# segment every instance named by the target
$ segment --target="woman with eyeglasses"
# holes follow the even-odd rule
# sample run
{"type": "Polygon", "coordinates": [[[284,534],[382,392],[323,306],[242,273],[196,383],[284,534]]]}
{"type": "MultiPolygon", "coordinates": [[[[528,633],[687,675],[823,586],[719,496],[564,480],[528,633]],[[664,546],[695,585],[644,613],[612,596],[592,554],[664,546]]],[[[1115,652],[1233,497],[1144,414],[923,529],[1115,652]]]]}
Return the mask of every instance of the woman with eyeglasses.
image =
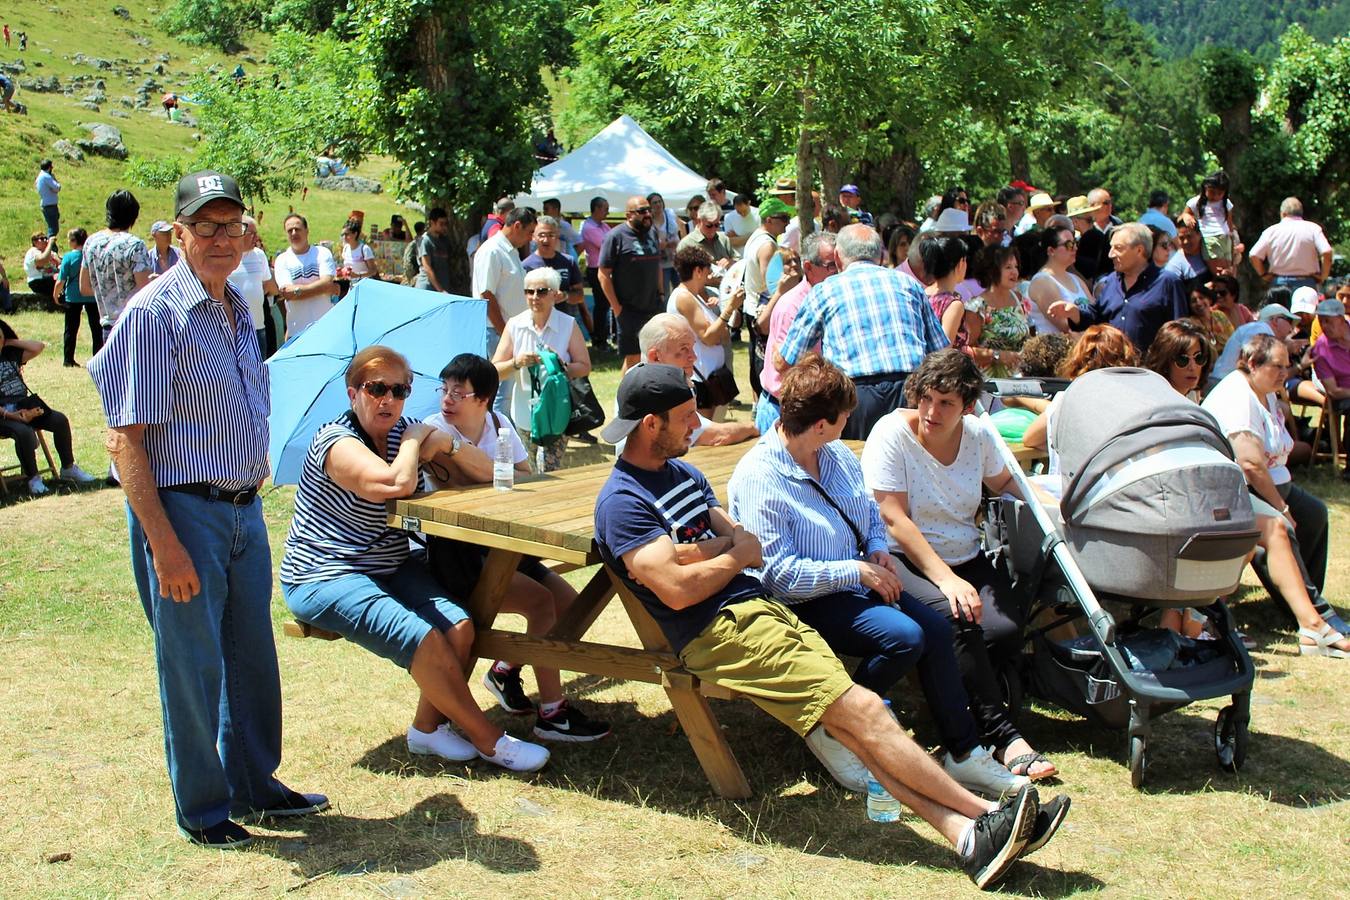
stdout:
{"type": "Polygon", "coordinates": [[[409,752],[462,763],[477,757],[515,771],[535,771],[550,758],[547,748],[515,739],[488,720],[471,695],[464,675],[474,635],[472,621],[432,574],[423,555],[410,553],[407,533],[388,526],[386,501],[411,495],[421,484],[421,466],[436,454],[456,452],[451,435],[402,416],[405,399],[411,394],[412,371],[405,357],[379,344],[356,353],[345,375],[350,409],[316,433],[304,462],[295,499],[295,509],[279,574],[287,606],[299,620],[338,634],[408,670],[421,693],[406,738],[409,752]]]}
{"type": "MultiPolygon", "coordinates": [[[[509,319],[491,361],[502,379],[511,379],[511,415],[518,428],[528,428],[532,385],[529,369],[542,361],[538,349],[545,346],[557,353],[569,379],[589,375],[591,368],[589,352],[577,320],[554,306],[562,297],[560,273],[556,269],[544,267],[527,272],[524,280],[527,309],[509,319]]],[[[543,449],[543,471],[552,471],[561,467],[568,441],[564,434],[543,449]]]]}
{"type": "Polygon", "coordinates": [[[1071,269],[1075,263],[1078,245],[1073,230],[1067,227],[1052,227],[1042,231],[1041,246],[1046,254],[1046,264],[1030,279],[1029,294],[1034,307],[1029,314],[1031,324],[1038,333],[1066,333],[1070,330],[1067,314],[1059,312],[1052,316],[1048,313],[1051,305],[1059,301],[1066,301],[1084,308],[1091,303],[1091,290],[1084,280],[1071,269]]]}

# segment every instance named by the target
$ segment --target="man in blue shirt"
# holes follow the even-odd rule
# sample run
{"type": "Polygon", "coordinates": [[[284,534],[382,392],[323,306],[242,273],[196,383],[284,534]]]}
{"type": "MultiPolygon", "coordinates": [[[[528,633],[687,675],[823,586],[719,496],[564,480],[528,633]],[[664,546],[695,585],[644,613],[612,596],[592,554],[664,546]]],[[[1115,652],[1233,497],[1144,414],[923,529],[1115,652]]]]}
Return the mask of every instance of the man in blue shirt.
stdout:
{"type": "Polygon", "coordinates": [[[58,196],[62,186],[55,178],[53,174],[53,162],[49,159],[43,159],[40,163],[38,175],[35,181],[35,189],[39,197],[42,213],[47,229],[48,238],[59,234],[60,214],[58,203],[58,196]]]}
{"type": "Polygon", "coordinates": [[[1172,238],[1177,238],[1178,234],[1176,225],[1168,214],[1168,208],[1170,204],[1170,197],[1166,191],[1160,190],[1153,190],[1150,195],[1147,210],[1139,216],[1138,221],[1147,226],[1158,229],[1172,238]]]}
{"type": "Polygon", "coordinates": [[[1126,334],[1141,355],[1146,352],[1158,330],[1168,321],[1186,317],[1190,314],[1184,285],[1175,273],[1161,269],[1151,261],[1153,238],[1146,226],[1134,221],[1115,227],[1111,235],[1110,255],[1115,271],[1099,279],[1094,290],[1094,300],[1084,309],[1069,301],[1055,301],[1046,313],[1053,318],[1057,311],[1065,313],[1076,331],[1094,324],[1110,324],[1126,334]]]}
{"type": "Polygon", "coordinates": [[[273,777],[281,758],[281,695],[271,619],[272,564],[258,489],[268,474],[268,383],[246,300],[226,281],[251,240],[237,183],[227,175],[206,171],[187,174],[178,184],[175,228],[184,259],[134,296],[89,367],[109,423],[108,447],[127,497],[132,572],[154,635],[167,758],[179,831],[195,845],[224,849],[247,846],[254,838],[237,822],[305,815],[328,807],[327,797],[292,791],[273,777]]]}

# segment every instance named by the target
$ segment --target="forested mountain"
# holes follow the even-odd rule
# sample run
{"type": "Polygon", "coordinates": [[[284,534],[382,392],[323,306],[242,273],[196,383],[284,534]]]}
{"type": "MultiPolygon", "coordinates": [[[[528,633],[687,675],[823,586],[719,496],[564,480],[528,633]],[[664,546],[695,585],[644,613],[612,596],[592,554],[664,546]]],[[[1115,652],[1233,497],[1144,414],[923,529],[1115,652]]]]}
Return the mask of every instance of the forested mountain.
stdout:
{"type": "Polygon", "coordinates": [[[1168,54],[1177,57],[1188,56],[1197,48],[1209,45],[1227,45],[1247,50],[1264,59],[1274,57],[1280,37],[1289,25],[1299,23],[1313,36],[1324,41],[1350,34],[1350,0],[1114,0],[1153,35],[1168,54]]]}

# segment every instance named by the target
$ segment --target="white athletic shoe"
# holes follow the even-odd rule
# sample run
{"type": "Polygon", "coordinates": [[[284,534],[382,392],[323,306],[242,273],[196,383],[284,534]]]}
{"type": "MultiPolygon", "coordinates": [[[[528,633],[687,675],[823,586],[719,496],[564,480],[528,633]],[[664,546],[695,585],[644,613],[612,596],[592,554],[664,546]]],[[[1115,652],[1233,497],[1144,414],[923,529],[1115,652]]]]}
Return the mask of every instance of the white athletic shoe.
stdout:
{"type": "Polygon", "coordinates": [[[95,477],[87,473],[78,464],[74,464],[68,467],[63,467],[60,471],[59,477],[64,480],[70,480],[80,484],[90,484],[97,480],[95,477]]]}
{"type": "Polygon", "coordinates": [[[37,496],[48,494],[49,490],[40,476],[35,476],[28,480],[28,490],[30,495],[37,496]]]}
{"type": "Polygon", "coordinates": [[[549,761],[551,751],[540,745],[519,740],[505,733],[495,745],[493,754],[489,756],[480,752],[478,754],[482,759],[512,771],[523,772],[532,772],[540,769],[549,761]]]}
{"type": "Polygon", "coordinates": [[[442,723],[434,732],[426,733],[410,726],[407,733],[407,747],[411,754],[435,756],[454,762],[464,762],[474,759],[478,756],[478,751],[470,742],[453,731],[448,724],[442,723]]]}
{"type": "Polygon", "coordinates": [[[1030,779],[1023,775],[1015,775],[995,760],[991,753],[982,746],[977,746],[964,761],[956,762],[949,752],[944,755],[944,770],[957,782],[972,792],[993,798],[1000,798],[1030,784],[1030,779]]]}
{"type": "Polygon", "coordinates": [[[846,789],[860,793],[866,791],[869,772],[858,757],[837,740],[828,734],[824,726],[817,726],[805,738],[806,745],[837,782],[846,789]]]}

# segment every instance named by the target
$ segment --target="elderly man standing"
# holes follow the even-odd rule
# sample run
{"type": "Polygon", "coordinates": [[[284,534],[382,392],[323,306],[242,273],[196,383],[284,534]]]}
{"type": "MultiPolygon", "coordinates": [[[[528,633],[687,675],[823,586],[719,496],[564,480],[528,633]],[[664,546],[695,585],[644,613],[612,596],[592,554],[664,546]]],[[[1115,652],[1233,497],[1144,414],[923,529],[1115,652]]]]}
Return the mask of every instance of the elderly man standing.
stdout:
{"type": "Polygon", "coordinates": [[[287,339],[298,336],[331,309],[333,301],[339,290],[336,281],[336,264],[331,251],[320,245],[310,245],[307,220],[303,215],[291,214],[286,217],[283,224],[290,246],[276,257],[274,265],[274,280],[280,297],[286,302],[287,324],[287,339]]]}
{"type": "Polygon", "coordinates": [[[1111,239],[1110,255],[1115,271],[1102,277],[1096,286],[1094,299],[1085,309],[1065,299],[1052,303],[1046,314],[1053,318],[1057,312],[1065,313],[1075,331],[1099,323],[1110,324],[1126,334],[1141,355],[1146,352],[1158,330],[1168,321],[1187,317],[1190,313],[1187,296],[1181,280],[1175,273],[1161,269],[1152,261],[1152,236],[1147,226],[1134,221],[1115,227],[1111,239]]]}
{"type": "Polygon", "coordinates": [[[769,326],[766,333],[765,364],[760,376],[762,389],[756,406],[755,423],[759,433],[766,433],[780,417],[779,401],[782,373],[787,368],[778,352],[810,289],[840,271],[836,257],[836,235],[828,232],[813,232],[801,240],[802,278],[791,288],[780,296],[769,315],[769,326]]]}
{"type": "Polygon", "coordinates": [[[1111,236],[1115,227],[1119,222],[1112,217],[1113,201],[1109,192],[1103,188],[1095,188],[1087,194],[1087,206],[1081,211],[1081,215],[1090,216],[1093,224],[1079,236],[1075,268],[1090,286],[1111,270],[1110,261],[1111,236]]]}
{"type": "MultiPolygon", "coordinates": [[[[473,261],[472,296],[486,300],[488,320],[485,336],[485,356],[490,357],[497,348],[508,319],[527,309],[524,291],[525,273],[519,251],[530,244],[537,222],[537,213],[530,207],[513,207],[505,216],[503,227],[479,246],[473,261]]],[[[493,408],[502,415],[509,415],[510,386],[504,383],[499,389],[493,408]]]]}
{"type": "MultiPolygon", "coordinates": [[[[729,264],[735,257],[735,251],[727,234],[721,230],[722,214],[720,207],[712,201],[706,201],[699,207],[696,219],[687,235],[680,240],[677,251],[688,246],[700,246],[712,256],[715,264],[729,264]]],[[[720,281],[720,274],[708,283],[715,284],[720,281]]]]}
{"type": "Polygon", "coordinates": [[[178,183],[175,228],[185,259],[131,300],[104,348],[88,364],[110,426],[108,446],[127,496],[132,573],[154,636],[168,767],[179,830],[194,844],[221,849],[246,846],[253,836],[236,822],[305,815],[328,808],[327,797],[293,792],[273,776],[281,757],[281,694],[270,612],[272,565],[258,488],[268,474],[268,384],[246,302],[227,280],[251,242],[237,183],[227,175],[205,170],[187,175],[178,183]]]}
{"type": "Polygon", "coordinates": [[[824,357],[842,369],[857,385],[858,402],[841,435],[846,439],[865,440],[878,419],[902,405],[904,382],[927,353],[946,347],[949,343],[919,281],[898,270],[880,266],[884,246],[877,231],[869,226],[858,224],[843,228],[837,236],[835,253],[842,273],[813,288],[797,314],[778,351],[785,368],[795,363],[820,342],[824,357]]]}
{"type": "Polygon", "coordinates": [[[624,358],[622,371],[626,371],[639,360],[638,334],[650,317],[664,308],[662,288],[662,258],[657,236],[652,226],[652,211],[649,203],[643,196],[632,196],[626,202],[626,221],[606,234],[599,258],[599,284],[617,323],[619,352],[624,358]]]}
{"type": "Polygon", "coordinates": [[[1315,287],[1330,277],[1333,257],[1332,248],[1319,225],[1303,220],[1303,205],[1297,197],[1286,197],[1280,205],[1280,222],[1265,229],[1248,255],[1254,269],[1267,282],[1287,286],[1291,291],[1305,285],[1315,287]]]}

